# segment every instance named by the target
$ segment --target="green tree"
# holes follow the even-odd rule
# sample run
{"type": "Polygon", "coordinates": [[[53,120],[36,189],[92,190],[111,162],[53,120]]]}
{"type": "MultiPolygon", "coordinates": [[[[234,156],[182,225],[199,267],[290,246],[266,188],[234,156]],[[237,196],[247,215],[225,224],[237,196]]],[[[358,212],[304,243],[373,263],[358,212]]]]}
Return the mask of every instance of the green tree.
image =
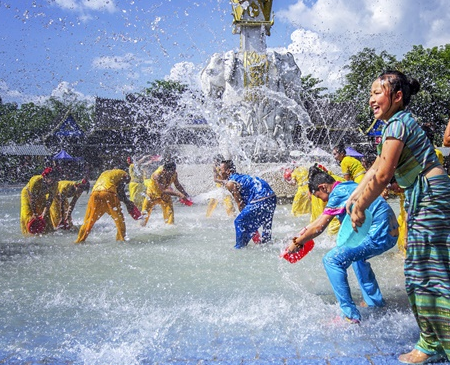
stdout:
{"type": "Polygon", "coordinates": [[[427,49],[420,45],[414,46],[412,50],[406,53],[402,61],[400,62],[399,69],[407,75],[415,78],[421,83],[421,88],[419,92],[411,101],[410,108],[417,117],[420,123],[426,124],[434,130],[435,136],[435,143],[440,145],[442,141],[442,137],[449,118],[450,82],[450,45],[441,46],[427,49]]]}
{"type": "Polygon", "coordinates": [[[310,74],[301,77],[302,88],[302,92],[301,93],[302,99],[310,97],[311,98],[318,99],[324,97],[323,93],[328,89],[325,87],[318,87],[319,84],[323,82],[323,80],[316,78],[315,78],[310,74]]]}
{"type": "Polygon", "coordinates": [[[162,102],[167,105],[171,105],[176,104],[177,100],[179,99],[180,95],[187,91],[187,86],[176,81],[167,80],[156,80],[150,83],[150,87],[144,89],[144,95],[156,98],[162,102]]]}
{"type": "Polygon", "coordinates": [[[94,104],[89,102],[85,100],[79,100],[76,95],[77,94],[71,93],[73,94],[68,93],[67,97],[59,98],[51,97],[46,101],[45,106],[52,111],[53,119],[65,113],[69,110],[80,126],[82,128],[85,130],[89,129],[92,124],[94,119],[95,109],[94,104]]]}
{"type": "Polygon", "coordinates": [[[0,114],[0,124],[2,132],[0,136],[0,143],[3,144],[14,143],[19,144],[32,143],[38,141],[45,132],[53,117],[50,109],[32,103],[27,103],[15,108],[1,108],[2,112],[0,114]]]}
{"type": "Polygon", "coordinates": [[[343,68],[349,70],[345,78],[345,84],[342,88],[337,90],[334,96],[334,102],[351,102],[357,110],[357,117],[361,125],[361,129],[366,129],[372,122],[373,116],[368,106],[368,102],[371,86],[374,79],[385,70],[397,68],[398,62],[395,57],[384,51],[379,54],[375,53],[375,49],[364,48],[362,51],[350,57],[350,63],[343,68]]]}

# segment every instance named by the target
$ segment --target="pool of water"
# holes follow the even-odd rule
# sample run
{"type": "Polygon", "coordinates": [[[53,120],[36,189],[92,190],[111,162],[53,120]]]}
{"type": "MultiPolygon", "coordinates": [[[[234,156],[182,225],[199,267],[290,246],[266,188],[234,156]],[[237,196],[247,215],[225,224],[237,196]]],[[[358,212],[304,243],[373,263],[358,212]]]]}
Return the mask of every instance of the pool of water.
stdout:
{"type": "MultiPolygon", "coordinates": [[[[2,188],[0,192],[0,362],[11,363],[121,364],[186,363],[210,362],[217,363],[268,362],[290,363],[299,359],[322,360],[367,354],[371,355],[396,354],[410,349],[419,336],[417,326],[408,306],[404,286],[402,258],[396,247],[371,262],[388,305],[380,309],[362,309],[363,321],[361,326],[346,325],[337,320],[339,309],[321,262],[324,253],[335,245],[335,238],[324,234],[316,239],[316,248],[300,262],[293,265],[278,257],[290,238],[308,222],[309,217],[294,218],[290,213],[290,204],[278,205],[274,219],[273,242],[266,245],[251,245],[241,250],[235,250],[233,219],[226,216],[224,208],[219,205],[211,218],[205,218],[206,204],[195,204],[190,207],[175,203],[175,226],[164,226],[161,211],[156,207],[147,227],[142,227],[130,217],[126,217],[128,242],[115,242],[115,226],[109,216],[103,217],[95,226],[85,244],[75,245],[76,232],[59,232],[41,237],[25,238],[20,234],[20,188],[2,188]]],[[[77,204],[74,214],[74,224],[82,224],[88,197],[85,193],[77,204]]],[[[356,303],[362,300],[353,273],[350,268],[349,277],[356,303]]],[[[393,201],[394,209],[398,210],[397,201],[393,201]]]]}

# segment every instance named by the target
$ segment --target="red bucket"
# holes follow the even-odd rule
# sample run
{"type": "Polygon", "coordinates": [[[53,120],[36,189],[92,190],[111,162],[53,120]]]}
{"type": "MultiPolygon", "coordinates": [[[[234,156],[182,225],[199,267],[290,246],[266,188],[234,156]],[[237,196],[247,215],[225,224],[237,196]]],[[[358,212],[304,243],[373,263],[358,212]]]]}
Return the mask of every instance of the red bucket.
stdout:
{"type": "Polygon", "coordinates": [[[142,214],[140,210],[133,204],[133,206],[127,207],[127,210],[128,212],[134,220],[137,220],[141,218],[142,214]]]}
{"type": "Polygon", "coordinates": [[[183,198],[180,198],[179,201],[183,204],[188,206],[192,206],[193,204],[192,200],[183,198]]]}
{"type": "Polygon", "coordinates": [[[288,168],[286,168],[283,175],[284,179],[288,181],[291,180],[292,170],[288,168]]]}
{"type": "Polygon", "coordinates": [[[38,217],[33,218],[28,222],[27,227],[29,233],[32,234],[40,234],[44,232],[46,225],[45,221],[42,217],[38,216],[38,217]]]}
{"type": "Polygon", "coordinates": [[[261,238],[259,233],[258,231],[253,235],[252,239],[255,244],[257,244],[261,243],[261,238]]]}
{"type": "Polygon", "coordinates": [[[307,241],[299,251],[292,253],[287,252],[288,248],[282,256],[285,259],[291,263],[295,263],[302,259],[303,258],[314,248],[314,244],[315,244],[313,240],[309,240],[311,241],[307,241]]]}

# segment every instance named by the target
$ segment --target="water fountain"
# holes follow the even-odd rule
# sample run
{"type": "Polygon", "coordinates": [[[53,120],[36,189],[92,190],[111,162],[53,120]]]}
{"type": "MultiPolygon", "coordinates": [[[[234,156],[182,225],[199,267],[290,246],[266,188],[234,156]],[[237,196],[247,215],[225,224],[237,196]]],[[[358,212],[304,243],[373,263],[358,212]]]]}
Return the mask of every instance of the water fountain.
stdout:
{"type": "Polygon", "coordinates": [[[305,128],[313,126],[300,98],[301,89],[301,72],[291,53],[267,52],[266,35],[270,35],[270,29],[273,24],[271,11],[272,1],[232,1],[234,32],[240,34],[240,52],[229,51],[223,54],[217,53],[212,56],[201,74],[202,89],[215,113],[218,117],[217,124],[227,126],[221,130],[223,138],[218,140],[222,150],[229,148],[229,140],[237,140],[246,157],[254,162],[278,162],[286,159],[290,150],[294,149],[293,136],[297,125],[305,128]]]}
{"type": "MultiPolygon", "coordinates": [[[[396,363],[395,355],[410,348],[419,334],[408,305],[403,283],[403,258],[395,249],[371,261],[387,303],[387,307],[375,310],[362,309],[363,321],[362,326],[348,326],[334,321],[339,310],[321,262],[324,253],[335,245],[335,238],[324,234],[317,239],[315,249],[299,263],[291,265],[279,257],[289,239],[310,220],[308,216],[291,217],[289,203],[278,205],[274,219],[273,243],[264,246],[251,244],[244,250],[234,251],[234,223],[220,205],[209,220],[205,218],[206,206],[200,202],[189,207],[175,203],[175,226],[165,226],[157,208],[145,229],[127,216],[126,221],[129,241],[115,242],[115,226],[108,216],[98,220],[85,245],[73,245],[77,232],[59,232],[41,237],[23,238],[19,230],[20,188],[0,189],[0,286],[2,290],[0,305],[0,362],[15,364],[197,364],[373,363],[396,363]]],[[[253,60],[263,60],[264,84],[249,76],[255,64],[233,53],[213,56],[203,73],[205,90],[211,97],[200,111],[207,114],[221,137],[219,148],[238,154],[242,161],[264,162],[264,154],[281,160],[290,149],[293,121],[309,124],[309,120],[297,98],[299,70],[291,56],[274,53],[253,60]],[[247,75],[247,81],[238,81],[237,75],[247,75]]],[[[267,32],[271,23],[258,18],[261,14],[267,15],[267,8],[254,8],[271,2],[261,0],[242,2],[233,0],[235,23],[243,32],[244,12],[262,21],[264,25],[252,30],[267,32]]],[[[210,164],[204,170],[194,170],[181,165],[179,169],[180,179],[193,195],[201,193],[204,186],[213,187],[210,164]]],[[[74,225],[82,223],[87,204],[87,195],[82,195],[73,214],[74,225]]],[[[350,285],[356,289],[356,280],[350,271],[350,285]]],[[[265,165],[259,172],[276,171],[265,165]]],[[[355,289],[354,300],[362,299],[355,289]]]]}

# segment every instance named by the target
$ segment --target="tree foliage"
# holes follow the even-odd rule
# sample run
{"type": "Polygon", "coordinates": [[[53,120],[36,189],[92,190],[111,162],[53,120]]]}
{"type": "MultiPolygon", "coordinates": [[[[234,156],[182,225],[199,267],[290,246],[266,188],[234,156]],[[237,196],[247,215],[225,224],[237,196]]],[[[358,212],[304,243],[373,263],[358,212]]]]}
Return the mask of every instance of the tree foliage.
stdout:
{"type": "Polygon", "coordinates": [[[417,79],[421,85],[421,89],[417,95],[411,99],[410,109],[417,116],[420,123],[430,126],[435,134],[435,143],[441,144],[443,134],[449,118],[450,107],[450,45],[427,49],[422,46],[414,46],[412,50],[405,54],[400,66],[400,70],[406,74],[417,79]]]}
{"type": "Polygon", "coordinates": [[[15,143],[19,144],[32,143],[40,139],[40,137],[46,133],[46,129],[53,117],[51,110],[46,107],[39,106],[33,103],[29,103],[23,104],[19,107],[13,108],[8,103],[0,105],[0,127],[2,131],[0,138],[0,144],[15,143]]]}
{"type": "Polygon", "coordinates": [[[395,69],[398,64],[395,56],[391,55],[384,51],[377,55],[374,49],[364,48],[362,51],[350,57],[350,63],[344,67],[349,71],[345,78],[345,84],[342,88],[337,90],[334,96],[335,102],[352,102],[357,110],[357,117],[361,125],[362,129],[365,129],[372,123],[373,117],[368,106],[368,102],[371,86],[374,79],[386,69],[395,69]]]}
{"type": "Polygon", "coordinates": [[[167,80],[156,80],[150,83],[150,87],[144,89],[144,95],[156,98],[162,102],[167,105],[173,105],[187,89],[187,86],[176,81],[167,80]]]}
{"type": "Polygon", "coordinates": [[[78,100],[75,94],[69,97],[60,99],[51,97],[42,105],[38,105],[32,102],[23,104],[19,106],[15,103],[10,103],[0,104],[0,129],[2,132],[0,135],[0,145],[4,145],[12,143],[19,144],[25,144],[42,143],[42,138],[45,136],[55,127],[54,122],[56,118],[64,114],[65,112],[70,111],[79,124],[81,128],[86,129],[92,124],[94,113],[94,106],[83,100],[78,100]]]}
{"type": "Polygon", "coordinates": [[[450,45],[427,49],[422,46],[414,46],[412,50],[405,54],[403,59],[398,62],[394,56],[384,51],[378,54],[372,49],[367,48],[350,58],[350,62],[345,68],[349,70],[344,86],[335,93],[334,100],[338,102],[347,101],[353,102],[356,108],[359,121],[362,129],[366,129],[372,121],[373,115],[368,106],[370,87],[375,78],[384,71],[396,69],[411,77],[415,78],[421,83],[421,89],[417,95],[413,97],[410,106],[411,111],[415,114],[419,121],[432,127],[437,138],[435,142],[439,143],[449,117],[450,83],[450,45]]]}
{"type": "Polygon", "coordinates": [[[313,77],[313,75],[309,74],[301,77],[302,89],[302,95],[301,95],[303,99],[310,97],[311,98],[318,99],[324,97],[323,92],[324,92],[328,89],[325,87],[319,87],[318,85],[323,82],[323,80],[316,78],[313,77]]]}

